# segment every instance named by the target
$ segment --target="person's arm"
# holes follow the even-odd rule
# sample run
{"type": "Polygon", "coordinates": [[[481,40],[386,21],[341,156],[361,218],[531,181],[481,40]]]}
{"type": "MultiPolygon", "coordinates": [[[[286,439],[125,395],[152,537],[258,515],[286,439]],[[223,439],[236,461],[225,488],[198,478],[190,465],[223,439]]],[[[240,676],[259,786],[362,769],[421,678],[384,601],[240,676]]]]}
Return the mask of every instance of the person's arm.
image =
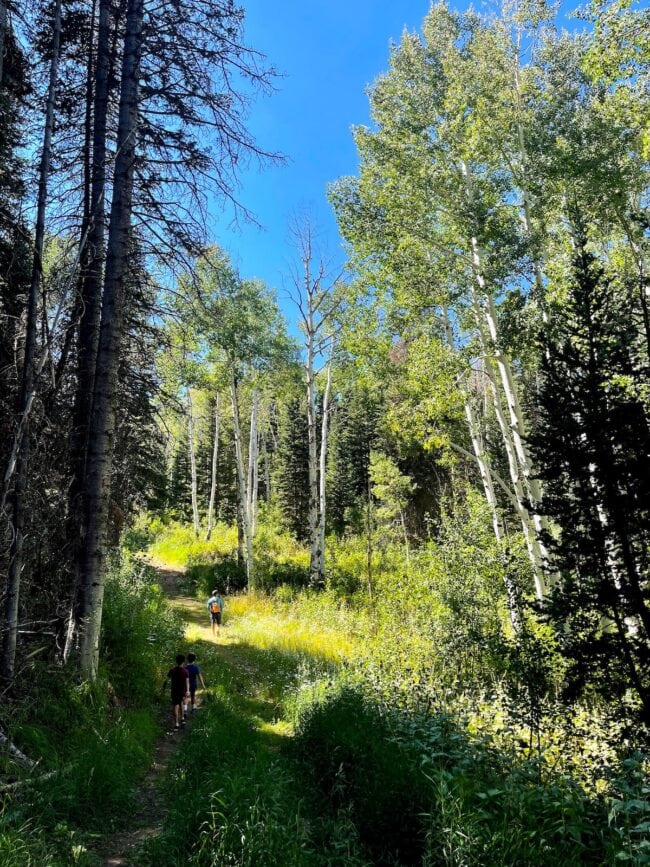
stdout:
{"type": "Polygon", "coordinates": [[[185,697],[189,697],[190,693],[189,676],[189,674],[186,670],[185,675],[185,697]]]}

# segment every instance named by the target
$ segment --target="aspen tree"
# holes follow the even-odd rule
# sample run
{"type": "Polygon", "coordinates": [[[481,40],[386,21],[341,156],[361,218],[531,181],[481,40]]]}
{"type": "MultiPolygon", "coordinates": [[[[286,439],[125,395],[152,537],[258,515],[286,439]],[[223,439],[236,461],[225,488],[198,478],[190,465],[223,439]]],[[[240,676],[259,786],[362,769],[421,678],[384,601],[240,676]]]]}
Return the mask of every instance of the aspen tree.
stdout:
{"type": "Polygon", "coordinates": [[[199,521],[198,496],[196,452],[196,442],[194,410],[191,389],[192,388],[188,387],[186,397],[186,411],[188,438],[188,447],[190,463],[191,495],[194,534],[198,540],[200,530],[199,521]]]}
{"type": "Polygon", "coordinates": [[[207,525],[206,540],[209,541],[211,537],[217,492],[218,478],[219,452],[219,445],[221,418],[221,396],[218,392],[215,399],[213,446],[212,453],[210,493],[207,518],[207,525]]]}
{"type": "Polygon", "coordinates": [[[303,334],[305,354],[304,364],[307,414],[309,489],[309,510],[308,517],[310,552],[309,582],[313,586],[322,586],[324,582],[324,566],[325,560],[324,541],[326,488],[325,477],[327,450],[327,411],[331,384],[331,355],[334,339],[335,318],[341,308],[341,297],[338,291],[341,273],[333,270],[332,265],[314,251],[315,236],[311,222],[307,219],[293,223],[292,232],[301,267],[293,273],[290,296],[299,314],[300,327],[303,334]],[[319,359],[329,352],[330,356],[327,366],[326,383],[323,395],[320,452],[319,457],[317,367],[319,359]]]}

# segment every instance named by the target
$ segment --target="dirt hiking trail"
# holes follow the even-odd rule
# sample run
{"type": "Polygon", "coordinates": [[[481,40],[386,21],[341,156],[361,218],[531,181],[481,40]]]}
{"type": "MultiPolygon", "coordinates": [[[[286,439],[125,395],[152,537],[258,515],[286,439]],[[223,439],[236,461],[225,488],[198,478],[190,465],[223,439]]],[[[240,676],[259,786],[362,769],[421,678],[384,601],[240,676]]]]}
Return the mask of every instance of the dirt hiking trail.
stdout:
{"type": "MultiPolygon", "coordinates": [[[[167,706],[160,713],[161,734],[156,743],[152,763],[139,788],[135,798],[136,808],[130,819],[131,829],[119,832],[101,842],[97,849],[103,867],[126,867],[129,863],[129,857],[136,848],[148,839],[156,836],[162,831],[165,815],[165,809],[160,790],[160,784],[171,758],[175,754],[182,739],[191,730],[191,719],[187,722],[187,727],[179,732],[171,732],[171,718],[167,706]]],[[[182,570],[175,570],[153,563],[157,571],[160,585],[173,607],[182,612],[185,621],[197,619],[199,615],[205,620],[200,602],[182,594],[177,585],[184,574],[182,570]]]]}
{"type": "MultiPolygon", "coordinates": [[[[184,573],[183,569],[174,569],[164,564],[149,561],[157,572],[160,585],[172,606],[183,618],[186,634],[194,644],[209,643],[212,650],[234,675],[233,688],[239,695],[243,710],[247,716],[270,728],[276,728],[276,701],[273,696],[259,693],[255,686],[262,678],[245,651],[235,624],[222,627],[220,636],[216,641],[212,634],[204,604],[195,598],[185,595],[182,588],[184,573]],[[256,698],[251,697],[251,686],[256,698]]],[[[162,833],[165,822],[165,802],[161,792],[161,785],[167,770],[184,738],[191,737],[192,721],[190,716],[185,729],[175,733],[172,729],[168,703],[161,702],[160,725],[161,734],[155,745],[153,761],[136,794],[135,801],[136,807],[130,818],[130,828],[111,835],[99,842],[95,850],[103,867],[129,867],[131,857],[140,845],[162,833]]],[[[200,692],[196,703],[200,709],[201,696],[200,692]]],[[[210,688],[209,677],[205,685],[210,688]]]]}

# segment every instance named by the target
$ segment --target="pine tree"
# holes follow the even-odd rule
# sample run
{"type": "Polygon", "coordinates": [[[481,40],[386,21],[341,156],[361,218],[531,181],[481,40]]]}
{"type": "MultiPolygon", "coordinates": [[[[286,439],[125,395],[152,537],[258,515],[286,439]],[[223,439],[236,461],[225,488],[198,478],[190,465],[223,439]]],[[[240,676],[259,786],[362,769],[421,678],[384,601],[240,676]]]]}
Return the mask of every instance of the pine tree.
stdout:
{"type": "Polygon", "coordinates": [[[329,527],[340,536],[350,527],[361,521],[363,506],[367,498],[370,454],[377,438],[378,407],[365,390],[350,387],[339,396],[332,424],[331,453],[328,470],[329,527]]]}
{"type": "Polygon", "coordinates": [[[650,564],[647,541],[650,531],[650,429],[636,387],[649,373],[639,368],[632,351],[638,327],[630,313],[634,300],[633,293],[609,277],[596,257],[587,249],[585,237],[579,236],[567,287],[543,336],[543,379],[540,396],[540,426],[532,441],[546,487],[544,509],[562,531],[551,540],[552,564],[563,577],[549,602],[549,612],[559,625],[565,653],[573,661],[570,673],[571,687],[578,693],[590,683],[611,698],[631,687],[639,697],[646,717],[650,717],[650,564]]]}
{"type": "Polygon", "coordinates": [[[279,406],[278,418],[277,449],[274,454],[273,488],[280,508],[284,524],[299,541],[306,541],[309,537],[308,515],[309,511],[309,458],[307,430],[304,421],[305,415],[304,402],[295,396],[279,406]]]}

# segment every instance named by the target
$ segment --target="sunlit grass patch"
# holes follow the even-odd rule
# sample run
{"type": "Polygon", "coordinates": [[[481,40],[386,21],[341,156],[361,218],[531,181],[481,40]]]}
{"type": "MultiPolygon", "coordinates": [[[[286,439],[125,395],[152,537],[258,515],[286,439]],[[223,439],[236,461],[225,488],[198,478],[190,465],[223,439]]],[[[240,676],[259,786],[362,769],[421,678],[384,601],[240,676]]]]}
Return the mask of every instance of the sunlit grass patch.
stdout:
{"type": "Polygon", "coordinates": [[[150,547],[149,553],[152,558],[170,566],[185,567],[191,562],[208,561],[231,555],[237,548],[237,528],[220,523],[213,528],[210,541],[206,541],[203,530],[201,536],[197,539],[191,526],[176,524],[169,526],[165,531],[150,547]]]}
{"type": "MultiPolygon", "coordinates": [[[[280,601],[276,598],[249,594],[245,596],[236,596],[228,600],[227,617],[241,640],[260,648],[279,650],[288,653],[307,654],[338,665],[356,654],[356,637],[352,630],[353,625],[348,612],[342,611],[327,598],[318,599],[318,604],[300,604],[300,599],[290,603],[280,601]]],[[[307,594],[301,594],[302,601],[306,602],[307,594]]]]}

